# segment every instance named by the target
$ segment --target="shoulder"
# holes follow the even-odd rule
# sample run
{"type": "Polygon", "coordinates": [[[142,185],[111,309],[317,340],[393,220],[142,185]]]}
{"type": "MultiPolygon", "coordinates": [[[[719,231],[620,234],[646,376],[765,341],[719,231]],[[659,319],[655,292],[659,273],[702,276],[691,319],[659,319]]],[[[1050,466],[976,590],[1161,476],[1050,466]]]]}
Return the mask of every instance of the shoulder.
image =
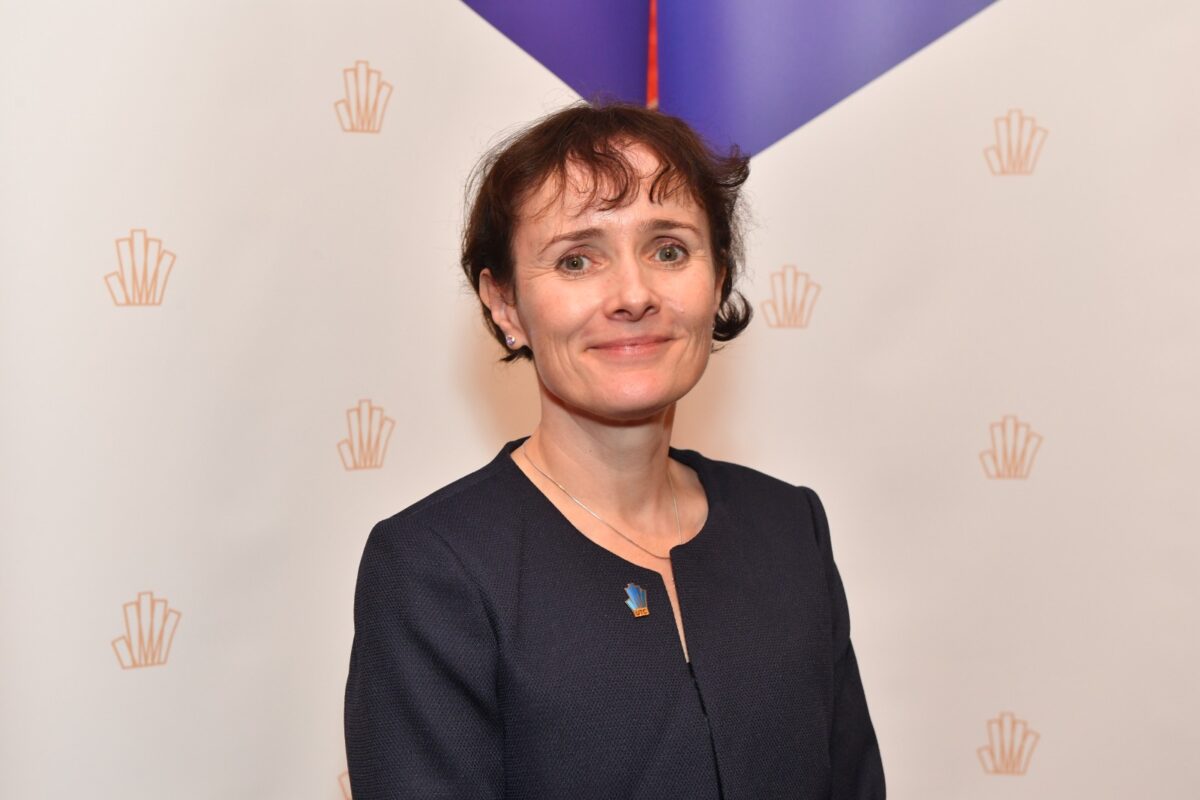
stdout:
{"type": "Polygon", "coordinates": [[[495,496],[505,494],[500,486],[501,480],[500,464],[497,459],[445,485],[380,522],[381,525],[396,526],[418,524],[436,525],[442,519],[486,515],[486,509],[493,508],[495,496]]]}
{"type": "Polygon", "coordinates": [[[710,458],[693,450],[680,450],[677,455],[701,474],[707,486],[717,494],[717,499],[731,506],[741,518],[779,521],[789,528],[797,524],[808,529],[819,543],[828,537],[828,527],[823,506],[816,492],[806,484],[797,484],[747,465],[710,458]]]}
{"type": "Polygon", "coordinates": [[[505,531],[511,530],[520,510],[515,498],[512,472],[505,469],[501,458],[509,458],[502,453],[487,464],[447,484],[388,517],[377,522],[370,532],[363,554],[364,561],[394,558],[402,554],[408,557],[438,558],[444,562],[454,562],[470,574],[477,574],[478,562],[490,551],[494,551],[504,538],[505,531]]]}
{"type": "Polygon", "coordinates": [[[707,477],[713,488],[725,497],[735,500],[747,500],[751,502],[773,501],[794,504],[800,498],[805,498],[812,490],[803,485],[798,485],[750,466],[708,457],[694,450],[678,450],[678,454],[684,462],[703,473],[702,478],[707,477]]]}

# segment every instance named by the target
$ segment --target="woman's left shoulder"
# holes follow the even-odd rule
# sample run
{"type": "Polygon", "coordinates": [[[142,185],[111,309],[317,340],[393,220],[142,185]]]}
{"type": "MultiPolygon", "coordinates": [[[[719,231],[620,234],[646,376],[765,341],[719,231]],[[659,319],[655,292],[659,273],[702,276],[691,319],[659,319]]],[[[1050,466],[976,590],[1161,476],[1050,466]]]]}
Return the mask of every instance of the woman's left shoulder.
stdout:
{"type": "Polygon", "coordinates": [[[778,476],[748,465],[709,457],[694,450],[682,450],[685,460],[697,470],[703,470],[716,488],[724,494],[737,497],[747,497],[753,500],[782,502],[792,504],[805,501],[810,490],[802,484],[794,484],[778,476]]]}

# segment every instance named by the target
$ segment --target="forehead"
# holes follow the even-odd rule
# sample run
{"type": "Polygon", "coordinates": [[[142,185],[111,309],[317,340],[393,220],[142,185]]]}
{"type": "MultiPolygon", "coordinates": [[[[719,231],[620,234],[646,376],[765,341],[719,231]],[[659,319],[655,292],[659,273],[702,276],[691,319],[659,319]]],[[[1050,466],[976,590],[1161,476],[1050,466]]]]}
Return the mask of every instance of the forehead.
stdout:
{"type": "Polygon", "coordinates": [[[617,148],[630,169],[620,169],[617,162],[605,162],[604,167],[594,168],[575,159],[568,159],[562,171],[549,174],[519,205],[519,227],[542,229],[552,228],[582,217],[591,217],[640,206],[668,209],[703,220],[703,210],[696,202],[689,187],[678,173],[660,181],[651,200],[650,191],[661,165],[657,156],[643,144],[633,142],[617,148]],[[629,193],[618,202],[611,202],[623,189],[629,193]]]}

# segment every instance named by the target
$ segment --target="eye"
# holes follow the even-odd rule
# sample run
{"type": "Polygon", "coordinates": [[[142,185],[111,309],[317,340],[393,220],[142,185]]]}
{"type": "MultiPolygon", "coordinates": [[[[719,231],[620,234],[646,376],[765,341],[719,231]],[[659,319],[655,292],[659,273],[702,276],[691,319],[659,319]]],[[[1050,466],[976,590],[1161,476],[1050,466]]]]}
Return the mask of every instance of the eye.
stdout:
{"type": "Polygon", "coordinates": [[[655,253],[660,255],[664,253],[668,254],[667,258],[661,260],[665,263],[676,263],[685,259],[688,251],[681,244],[671,242],[662,244],[655,253]]]}
{"type": "Polygon", "coordinates": [[[581,274],[586,271],[587,266],[590,262],[590,258],[582,253],[575,252],[563,256],[558,262],[558,266],[566,272],[570,274],[581,274]]]}

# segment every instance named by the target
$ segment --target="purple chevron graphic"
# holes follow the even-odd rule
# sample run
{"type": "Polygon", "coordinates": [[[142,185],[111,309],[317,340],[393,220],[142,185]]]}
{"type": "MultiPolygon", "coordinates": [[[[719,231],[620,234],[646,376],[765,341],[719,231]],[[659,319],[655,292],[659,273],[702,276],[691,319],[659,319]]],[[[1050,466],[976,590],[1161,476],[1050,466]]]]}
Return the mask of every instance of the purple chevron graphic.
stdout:
{"type": "MultiPolygon", "coordinates": [[[[757,154],[987,7],[996,0],[657,0],[659,109],[686,119],[719,150],[735,143],[746,153],[757,154]]],[[[634,102],[645,102],[650,0],[463,0],[470,7],[584,97],[593,101],[603,93],[634,102]]]]}
{"type": "Polygon", "coordinates": [[[477,13],[585,98],[594,99],[600,93],[607,93],[624,100],[644,103],[648,54],[649,0],[463,0],[477,13]]]}

